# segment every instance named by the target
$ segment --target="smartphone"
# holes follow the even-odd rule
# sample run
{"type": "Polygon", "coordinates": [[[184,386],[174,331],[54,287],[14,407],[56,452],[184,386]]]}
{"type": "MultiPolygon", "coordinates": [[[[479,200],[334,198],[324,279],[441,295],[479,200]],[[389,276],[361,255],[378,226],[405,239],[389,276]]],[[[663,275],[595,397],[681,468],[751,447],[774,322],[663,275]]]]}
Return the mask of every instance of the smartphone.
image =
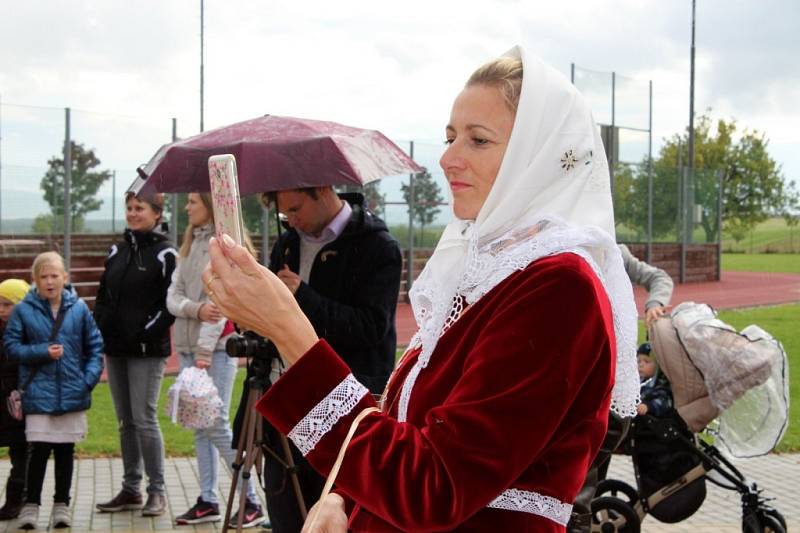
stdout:
{"type": "Polygon", "coordinates": [[[240,196],[239,191],[235,157],[230,154],[223,154],[209,157],[208,163],[211,193],[212,197],[216,236],[220,239],[223,234],[228,234],[238,244],[242,244],[244,237],[244,230],[240,196]]]}

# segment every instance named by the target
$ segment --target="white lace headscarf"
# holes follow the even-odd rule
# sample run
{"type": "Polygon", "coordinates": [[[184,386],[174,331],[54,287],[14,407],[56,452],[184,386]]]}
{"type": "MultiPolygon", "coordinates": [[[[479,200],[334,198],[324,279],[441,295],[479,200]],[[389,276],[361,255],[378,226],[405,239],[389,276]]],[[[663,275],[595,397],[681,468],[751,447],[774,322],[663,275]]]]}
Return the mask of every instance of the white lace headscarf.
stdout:
{"type": "Polygon", "coordinates": [[[405,420],[412,388],[420,371],[428,365],[440,335],[458,315],[465,304],[472,304],[507,277],[541,257],[566,252],[578,254],[587,260],[605,287],[612,307],[617,350],[615,385],[612,394],[612,410],[624,416],[634,416],[639,398],[639,381],[636,363],[637,317],[631,285],[616,244],[608,167],[598,128],[582,96],[560,73],[517,46],[505,55],[521,59],[523,63],[522,89],[512,133],[497,178],[475,221],[456,220],[447,226],[434,252],[409,293],[418,328],[411,346],[422,346],[420,357],[405,381],[399,403],[399,419],[405,420]]]}

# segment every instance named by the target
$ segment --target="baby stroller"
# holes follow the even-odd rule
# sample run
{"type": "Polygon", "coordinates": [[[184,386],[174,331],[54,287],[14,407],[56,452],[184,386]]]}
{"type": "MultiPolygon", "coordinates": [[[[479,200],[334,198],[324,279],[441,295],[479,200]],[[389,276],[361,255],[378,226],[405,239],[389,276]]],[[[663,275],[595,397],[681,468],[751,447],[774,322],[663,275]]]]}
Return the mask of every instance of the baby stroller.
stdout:
{"type": "Polygon", "coordinates": [[[716,313],[708,305],[685,302],[674,309],[670,317],[658,320],[648,333],[660,366],[672,385],[674,407],[668,416],[657,418],[647,415],[635,417],[631,425],[623,453],[631,454],[637,488],[619,480],[607,479],[599,483],[592,504],[592,531],[638,533],[643,519],[648,514],[665,523],[680,522],[695,513],[706,497],[706,481],[741,494],[743,533],[786,532],[786,521],[779,511],[770,506],[755,482],[749,482],[728,457],[753,457],[769,453],[780,440],[786,428],[788,415],[788,373],[786,355],[780,343],[757,326],[749,326],[739,333],[716,318],[716,313]]]}

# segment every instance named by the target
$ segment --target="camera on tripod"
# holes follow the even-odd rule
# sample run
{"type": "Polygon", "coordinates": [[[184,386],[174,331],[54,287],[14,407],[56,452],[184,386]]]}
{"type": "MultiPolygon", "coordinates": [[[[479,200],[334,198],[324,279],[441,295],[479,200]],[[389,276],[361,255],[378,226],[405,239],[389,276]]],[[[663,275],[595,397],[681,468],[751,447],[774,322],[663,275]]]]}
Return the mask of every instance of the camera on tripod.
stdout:
{"type": "Polygon", "coordinates": [[[261,336],[251,331],[246,331],[238,335],[231,335],[226,343],[226,352],[231,357],[240,357],[265,359],[269,359],[273,357],[274,348],[272,348],[271,343],[261,336]]]}

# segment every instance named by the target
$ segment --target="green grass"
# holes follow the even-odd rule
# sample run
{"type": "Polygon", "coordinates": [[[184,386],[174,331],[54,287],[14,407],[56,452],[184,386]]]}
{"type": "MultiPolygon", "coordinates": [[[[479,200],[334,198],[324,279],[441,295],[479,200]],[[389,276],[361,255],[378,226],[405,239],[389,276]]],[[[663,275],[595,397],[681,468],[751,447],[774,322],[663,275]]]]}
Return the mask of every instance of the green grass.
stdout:
{"type": "Polygon", "coordinates": [[[796,253],[800,252],[800,227],[789,227],[783,218],[771,218],[759,224],[741,240],[737,242],[727,233],[723,232],[723,252],[752,253],[766,252],[773,253],[796,253]]]}
{"type": "Polygon", "coordinates": [[[722,271],[768,272],[785,273],[800,273],[800,254],[780,254],[776,253],[764,254],[754,254],[722,253],[722,271]]]}
{"type": "MultiPolygon", "coordinates": [[[[119,456],[119,436],[114,408],[108,383],[100,383],[93,392],[93,404],[89,412],[89,437],[75,447],[78,455],[86,457],[119,456]]],[[[171,422],[166,413],[166,392],[175,380],[175,376],[166,376],[162,383],[158,414],[165,445],[165,453],[169,456],[194,456],[194,443],[193,432],[171,422]]],[[[242,384],[245,372],[240,368],[235,382],[231,402],[231,420],[239,404],[242,384]]]]}
{"type": "MultiPolygon", "coordinates": [[[[88,413],[89,431],[87,439],[76,445],[76,453],[81,457],[103,457],[120,455],[118,424],[109,387],[106,382],[100,382],[93,391],[91,408],[88,413]]],[[[175,380],[175,376],[166,376],[162,383],[159,402],[158,415],[165,446],[166,456],[195,456],[193,431],[185,429],[177,424],[173,424],[166,413],[166,392],[175,380]]],[[[230,415],[232,421],[240,400],[245,373],[245,369],[239,369],[232,394],[230,415]]],[[[0,457],[7,457],[7,448],[0,448],[0,457]]]]}

